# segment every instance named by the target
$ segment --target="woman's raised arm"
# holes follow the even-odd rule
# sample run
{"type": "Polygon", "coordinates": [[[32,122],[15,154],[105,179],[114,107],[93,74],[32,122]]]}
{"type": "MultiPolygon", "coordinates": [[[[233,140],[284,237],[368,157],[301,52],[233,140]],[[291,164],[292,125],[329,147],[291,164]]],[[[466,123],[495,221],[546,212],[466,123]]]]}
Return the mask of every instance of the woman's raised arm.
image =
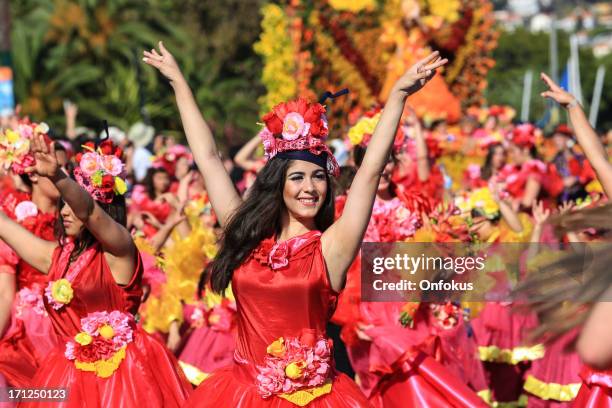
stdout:
{"type": "Polygon", "coordinates": [[[541,72],[541,78],[547,85],[549,89],[541,94],[543,97],[550,98],[566,108],[578,142],[596,173],[597,177],[603,188],[608,198],[612,197],[612,166],[609,162],[604,148],[599,140],[595,131],[591,126],[582,108],[573,95],[567,92],[553,81],[545,74],[541,72]]]}
{"type": "Polygon", "coordinates": [[[321,240],[323,252],[327,265],[331,280],[332,287],[336,290],[340,290],[344,282],[346,271],[350,265],[361,242],[369,221],[381,173],[388,160],[390,152],[407,97],[421,89],[433,76],[438,68],[447,63],[447,59],[439,59],[439,52],[434,52],[414,65],[395,83],[373,135],[361,165],[356,174],[350,189],[342,216],[324,233],[321,240]]]}
{"type": "Polygon", "coordinates": [[[192,151],[197,165],[203,176],[213,209],[216,214],[221,225],[224,226],[229,218],[241,203],[241,199],[234,187],[230,177],[225,168],[220,157],[211,131],[203,117],[198,107],[192,92],[174,58],[160,40],[159,45],[159,54],[155,49],[144,52],[144,62],[158,69],[169,81],[175,92],[175,96],[188,143],[192,151]]]}

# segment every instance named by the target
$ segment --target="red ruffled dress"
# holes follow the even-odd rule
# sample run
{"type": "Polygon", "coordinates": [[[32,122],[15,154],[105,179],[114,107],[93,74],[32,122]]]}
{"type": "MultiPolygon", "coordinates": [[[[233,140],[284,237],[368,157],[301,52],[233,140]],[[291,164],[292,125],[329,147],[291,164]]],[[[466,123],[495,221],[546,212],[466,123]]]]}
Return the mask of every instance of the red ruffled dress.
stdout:
{"type": "Polygon", "coordinates": [[[593,370],[585,365],[579,375],[582,379],[582,383],[577,396],[572,405],[573,408],[612,408],[612,370],[593,370]]]}
{"type": "MultiPolygon", "coordinates": [[[[32,382],[32,387],[68,387],[70,399],[61,406],[66,407],[142,407],[181,407],[190,394],[191,387],[179,368],[176,360],[164,346],[145,332],[134,322],[133,315],[137,310],[142,296],[141,281],[143,272],[140,257],[132,280],[123,287],[115,282],[103,252],[97,243],[85,251],[75,261],[68,266],[71,244],[55,249],[49,275],[50,282],[68,278],[73,291],[72,300],[56,310],[45,295],[45,306],[57,335],[61,340],[58,345],[43,361],[32,382]],[[124,344],[122,351],[115,352],[116,344],[124,344]],[[101,354],[109,357],[100,358],[101,354]]],[[[44,402],[31,402],[23,406],[49,406],[44,402]]]]}
{"type": "Polygon", "coordinates": [[[233,364],[214,373],[202,383],[188,402],[187,407],[242,408],[263,407],[286,408],[305,406],[313,408],[361,408],[370,406],[356,384],[345,375],[334,370],[329,342],[325,338],[326,324],[334,310],[338,294],[331,288],[321,250],[320,231],[312,231],[275,245],[273,238],[266,239],[233,274],[232,287],[237,303],[237,319],[238,335],[233,364]]]}
{"type": "Polygon", "coordinates": [[[373,341],[362,341],[348,348],[354,368],[359,376],[361,386],[375,407],[396,408],[409,406],[433,408],[440,407],[483,407],[487,406],[474,390],[485,390],[486,384],[483,369],[476,357],[476,346],[473,339],[468,337],[460,309],[453,313],[453,323],[449,325],[450,319],[444,322],[434,317],[434,310],[444,305],[429,303],[422,303],[414,317],[414,324],[412,328],[403,326],[399,321],[405,304],[385,302],[363,302],[361,306],[362,320],[364,324],[372,327],[364,331],[373,341]]]}
{"type": "Polygon", "coordinates": [[[185,373],[192,384],[197,386],[211,373],[232,363],[235,349],[236,327],[236,305],[234,300],[212,294],[210,289],[206,287],[202,300],[194,305],[184,305],[185,320],[194,330],[189,336],[179,356],[179,362],[185,373]]]}
{"type": "MultiPolygon", "coordinates": [[[[43,292],[47,281],[47,277],[19,258],[7,245],[0,241],[0,272],[16,273],[17,291],[13,305],[10,327],[0,342],[0,371],[13,386],[28,387],[32,378],[42,359],[56,344],[56,339],[49,319],[43,305],[43,292]]],[[[32,202],[27,200],[30,198],[22,193],[7,193],[2,202],[2,210],[13,219],[17,220],[22,226],[35,235],[49,241],[54,240],[54,233],[55,215],[40,212],[32,202]]]]}

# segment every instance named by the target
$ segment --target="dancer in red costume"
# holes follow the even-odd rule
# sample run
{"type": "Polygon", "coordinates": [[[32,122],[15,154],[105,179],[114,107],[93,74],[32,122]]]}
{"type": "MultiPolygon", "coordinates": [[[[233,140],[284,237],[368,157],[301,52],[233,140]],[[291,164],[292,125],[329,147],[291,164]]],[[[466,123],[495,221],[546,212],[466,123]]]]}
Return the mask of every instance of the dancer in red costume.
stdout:
{"type": "MultiPolygon", "coordinates": [[[[0,335],[5,334],[0,341],[0,371],[12,385],[24,387],[29,385],[41,360],[56,344],[50,321],[44,309],[42,298],[47,279],[0,241],[0,290],[11,290],[6,303],[1,305],[0,318],[0,335]]],[[[47,125],[22,121],[15,130],[7,130],[1,135],[14,141],[18,144],[0,143],[0,150],[10,153],[15,145],[26,146],[19,154],[2,155],[6,158],[11,156],[10,162],[1,163],[31,191],[23,193],[12,186],[7,186],[2,192],[0,211],[17,222],[33,234],[45,240],[54,240],[54,231],[59,193],[51,181],[45,178],[24,174],[25,167],[34,160],[28,149],[31,138],[38,134],[44,135],[46,144],[51,143],[46,135],[47,125]]]]}
{"type": "Polygon", "coordinates": [[[211,132],[203,119],[190,90],[172,55],[160,44],[160,51],[145,52],[145,62],[157,68],[170,80],[175,92],[185,131],[199,168],[204,176],[212,205],[225,232],[219,255],[209,269],[212,288],[222,293],[231,282],[236,299],[238,336],[234,364],[213,374],[201,384],[188,405],[202,407],[290,407],[295,405],[318,407],[364,407],[370,405],[353,382],[344,375],[335,372],[325,329],[345,280],[346,271],[352,262],[366,229],[380,176],[387,159],[407,96],[419,90],[447,60],[438,60],[438,53],[433,53],[406,72],[395,85],[363,162],[353,181],[342,216],[334,223],[334,201],[328,173],[337,174],[338,166],[324,140],[327,135],[327,124],[324,118],[325,107],[301,99],[279,105],[263,118],[268,130],[261,134],[269,160],[258,176],[244,203],[235,191],[218,155],[211,132]]]}
{"type": "MultiPolygon", "coordinates": [[[[579,408],[612,408],[612,352],[609,319],[612,308],[608,302],[612,296],[609,268],[611,248],[605,246],[593,254],[594,261],[590,268],[596,272],[593,279],[577,282],[568,278],[572,272],[570,268],[575,265],[570,255],[567,260],[561,260],[567,267],[568,285],[563,290],[564,295],[569,296],[577,291],[587,291],[593,301],[601,301],[588,307],[590,311],[577,342],[577,350],[586,365],[580,372],[582,384],[572,406],[579,408]]],[[[541,96],[554,100],[567,110],[577,139],[605,192],[608,197],[612,196],[612,165],[608,162],[604,148],[579,103],[574,96],[564,90],[550,79],[546,74],[540,74],[548,89],[541,96]]],[[[610,217],[612,207],[609,205],[564,215],[554,222],[563,231],[574,231],[589,228],[611,228],[610,217]]],[[[585,315],[585,307],[580,305],[569,308],[561,307],[563,296],[558,296],[545,306],[554,312],[548,314],[548,319],[543,325],[562,335],[583,322],[585,315]]],[[[548,277],[547,270],[541,273],[543,279],[548,277]]]]}
{"type": "MultiPolygon", "coordinates": [[[[73,173],[77,181],[71,180],[59,167],[52,145],[50,150],[40,135],[31,141],[36,163],[25,170],[52,181],[59,191],[64,204],[60,213],[62,232],[58,238],[59,244],[38,238],[4,215],[0,219],[0,235],[17,254],[38,270],[48,274],[49,282],[45,290],[44,304],[60,342],[46,357],[32,382],[33,387],[67,387],[70,391],[66,407],[139,406],[146,395],[148,406],[164,407],[181,406],[189,394],[190,387],[171,354],[135,324],[133,313],[137,310],[142,293],[141,287],[142,267],[139,255],[129,233],[125,228],[125,184],[122,178],[123,165],[111,143],[107,141],[78,157],[79,165],[73,173]]],[[[38,405],[34,402],[23,406],[38,405]]]]}

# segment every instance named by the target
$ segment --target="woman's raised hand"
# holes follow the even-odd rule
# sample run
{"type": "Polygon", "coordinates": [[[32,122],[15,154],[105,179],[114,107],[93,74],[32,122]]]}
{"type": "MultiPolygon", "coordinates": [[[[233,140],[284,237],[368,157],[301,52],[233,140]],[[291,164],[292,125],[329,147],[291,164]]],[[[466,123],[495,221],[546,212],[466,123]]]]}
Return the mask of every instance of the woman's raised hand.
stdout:
{"type": "Polygon", "coordinates": [[[575,97],[570,93],[566,91],[558,85],[549,77],[545,73],[541,73],[541,79],[545,82],[549,89],[541,93],[541,96],[552,99],[561,105],[565,107],[575,101],[575,97]]]}
{"type": "Polygon", "coordinates": [[[59,164],[55,154],[55,148],[52,142],[49,146],[45,141],[43,135],[36,133],[31,140],[30,151],[33,155],[35,159],[35,164],[25,169],[26,173],[33,173],[43,177],[53,177],[57,175],[60,170],[59,164]]]}
{"type": "Polygon", "coordinates": [[[435,74],[437,69],[444,65],[449,61],[445,58],[441,59],[437,50],[415,64],[398,79],[393,87],[393,91],[405,93],[408,96],[420,90],[435,74]]]}
{"type": "Polygon", "coordinates": [[[151,49],[151,51],[143,51],[143,61],[147,64],[156,68],[172,83],[173,83],[183,78],[183,75],[173,56],[165,47],[161,41],[158,44],[159,52],[155,49],[151,49]]]}

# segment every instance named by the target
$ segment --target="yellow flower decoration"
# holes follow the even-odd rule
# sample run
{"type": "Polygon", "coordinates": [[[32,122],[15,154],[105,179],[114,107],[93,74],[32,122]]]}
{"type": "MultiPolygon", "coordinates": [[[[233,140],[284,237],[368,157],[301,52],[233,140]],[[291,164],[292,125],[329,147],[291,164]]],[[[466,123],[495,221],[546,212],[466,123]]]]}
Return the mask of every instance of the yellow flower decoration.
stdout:
{"type": "Polygon", "coordinates": [[[496,201],[495,201],[491,192],[487,187],[475,190],[469,197],[467,202],[467,206],[470,210],[473,209],[478,209],[482,211],[486,217],[492,217],[496,215],[500,211],[499,206],[496,201]]]}
{"type": "Polygon", "coordinates": [[[100,360],[93,362],[83,362],[76,360],[74,362],[76,368],[83,371],[87,371],[95,373],[99,377],[104,378],[108,378],[116,371],[120,364],[126,356],[126,347],[123,347],[116,352],[111,358],[104,360],[100,360]]]}
{"type": "Polygon", "coordinates": [[[285,373],[287,377],[294,380],[298,379],[302,376],[303,372],[302,367],[303,367],[303,363],[299,362],[293,362],[288,365],[287,365],[285,369],[285,373]]]}
{"type": "Polygon", "coordinates": [[[371,117],[365,116],[359,119],[357,123],[352,127],[350,129],[348,133],[348,137],[352,145],[358,145],[362,142],[365,135],[368,134],[372,135],[377,124],[380,118],[381,113],[380,112],[375,115],[371,117]]]}
{"type": "Polygon", "coordinates": [[[119,177],[115,177],[115,179],[114,192],[119,195],[124,195],[127,191],[127,186],[124,180],[119,177]]]}
{"type": "Polygon", "coordinates": [[[373,10],[376,6],[376,0],[328,0],[331,7],[337,10],[354,12],[354,13],[362,11],[369,11],[373,10]]]}
{"type": "Polygon", "coordinates": [[[92,338],[88,333],[84,332],[79,332],[74,338],[75,341],[79,344],[83,346],[86,346],[92,343],[92,338]]]}
{"type": "Polygon", "coordinates": [[[99,329],[99,333],[101,337],[108,340],[113,338],[114,334],[114,332],[113,328],[109,325],[104,325],[99,329]]]}
{"type": "Polygon", "coordinates": [[[73,289],[72,289],[70,281],[66,279],[59,279],[53,283],[51,290],[52,296],[55,301],[59,303],[66,304],[70,303],[74,295],[73,289]]]}
{"type": "Polygon", "coordinates": [[[273,356],[278,357],[283,357],[285,353],[284,341],[284,337],[280,337],[280,338],[276,340],[267,347],[267,353],[273,356]]]}

